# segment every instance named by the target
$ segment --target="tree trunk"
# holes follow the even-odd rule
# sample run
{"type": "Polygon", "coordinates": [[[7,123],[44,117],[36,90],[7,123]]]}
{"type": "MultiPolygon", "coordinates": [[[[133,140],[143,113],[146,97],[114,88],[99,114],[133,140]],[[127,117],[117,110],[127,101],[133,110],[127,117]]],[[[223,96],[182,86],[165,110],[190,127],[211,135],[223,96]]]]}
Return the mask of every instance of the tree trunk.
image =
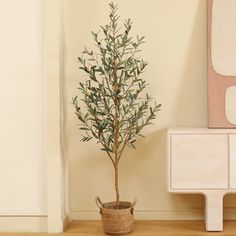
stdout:
{"type": "Polygon", "coordinates": [[[116,199],[116,207],[118,210],[119,206],[119,182],[118,178],[119,178],[118,170],[119,160],[118,156],[119,144],[119,121],[118,104],[118,99],[116,95],[115,100],[115,121],[114,119],[115,125],[115,132],[114,136],[115,154],[115,181],[116,199]]]}
{"type": "Polygon", "coordinates": [[[114,83],[113,90],[115,94],[114,103],[115,114],[114,119],[114,145],[115,163],[115,181],[116,199],[116,207],[118,210],[119,206],[119,183],[118,176],[119,178],[118,171],[119,159],[118,155],[119,149],[119,107],[118,90],[119,88],[117,74],[117,66],[115,58],[114,59],[113,64],[114,70],[113,68],[114,83]]]}
{"type": "Polygon", "coordinates": [[[115,165],[115,184],[116,198],[116,209],[119,209],[119,179],[118,166],[118,162],[116,162],[115,165]]]}

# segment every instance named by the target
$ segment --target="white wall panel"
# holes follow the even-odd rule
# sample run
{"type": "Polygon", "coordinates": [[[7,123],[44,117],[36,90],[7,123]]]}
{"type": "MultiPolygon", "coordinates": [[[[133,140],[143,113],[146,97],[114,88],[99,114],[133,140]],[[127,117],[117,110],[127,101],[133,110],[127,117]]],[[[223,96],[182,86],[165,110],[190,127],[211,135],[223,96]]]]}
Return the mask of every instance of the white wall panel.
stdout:
{"type": "Polygon", "coordinates": [[[4,215],[13,214],[17,215],[32,214],[44,214],[45,212],[44,160],[44,90],[42,54],[42,0],[9,0],[7,1],[0,1],[0,26],[1,30],[0,45],[0,50],[1,54],[0,61],[1,68],[0,73],[0,105],[1,109],[0,128],[0,211],[0,215],[4,215]]]}

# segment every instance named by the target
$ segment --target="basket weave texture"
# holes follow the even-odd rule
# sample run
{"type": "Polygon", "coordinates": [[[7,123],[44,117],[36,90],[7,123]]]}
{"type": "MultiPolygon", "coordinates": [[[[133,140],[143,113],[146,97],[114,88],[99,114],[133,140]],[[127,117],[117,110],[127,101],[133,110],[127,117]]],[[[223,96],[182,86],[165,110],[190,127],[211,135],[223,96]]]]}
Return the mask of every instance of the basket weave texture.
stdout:
{"type": "Polygon", "coordinates": [[[106,234],[113,235],[123,235],[131,233],[133,230],[134,215],[133,214],[135,202],[134,203],[121,201],[119,207],[119,209],[116,209],[116,202],[114,202],[102,203],[100,199],[97,196],[96,201],[96,202],[98,206],[99,207],[103,225],[103,229],[106,234]]]}

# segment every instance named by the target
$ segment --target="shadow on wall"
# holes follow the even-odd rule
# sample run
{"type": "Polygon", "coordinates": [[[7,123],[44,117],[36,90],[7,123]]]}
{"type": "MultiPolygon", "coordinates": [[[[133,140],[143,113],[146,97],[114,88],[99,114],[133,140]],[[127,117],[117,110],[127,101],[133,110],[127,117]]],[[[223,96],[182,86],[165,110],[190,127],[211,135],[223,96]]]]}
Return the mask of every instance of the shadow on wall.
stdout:
{"type": "MultiPolygon", "coordinates": [[[[207,1],[198,1],[198,5],[195,16],[194,23],[189,41],[188,51],[186,57],[185,69],[183,68],[181,84],[178,87],[178,96],[175,102],[175,109],[172,114],[175,114],[175,125],[180,126],[203,126],[201,125],[207,126],[207,20],[204,25],[199,24],[203,19],[207,19],[206,15],[207,11],[207,1]],[[201,55],[203,50],[205,51],[205,56],[201,55]],[[202,47],[202,51],[198,49],[202,47]],[[191,104],[188,102],[191,101],[191,104]]],[[[197,194],[168,194],[166,200],[170,208],[169,210],[174,210],[179,211],[180,215],[185,210],[189,211],[189,215],[197,219],[204,218],[204,211],[203,211],[205,199],[203,195],[197,194]]]]}
{"type": "Polygon", "coordinates": [[[191,37],[188,41],[189,42],[188,51],[186,57],[185,69],[183,67],[182,77],[181,84],[178,85],[178,92],[179,94],[175,102],[175,109],[172,114],[177,114],[175,117],[175,125],[184,126],[203,126],[201,125],[207,126],[207,15],[206,17],[207,9],[207,1],[198,1],[198,5],[194,19],[194,24],[192,28],[191,37]],[[204,24],[199,24],[200,21],[201,23],[204,18],[204,24]],[[204,50],[205,54],[202,54],[204,50]]]}
{"type": "MultiPolygon", "coordinates": [[[[166,177],[166,128],[148,134],[144,140],[138,141],[137,146],[137,150],[132,150],[126,151],[127,158],[122,167],[121,182],[125,182],[125,187],[122,191],[128,199],[132,198],[134,193],[137,196],[143,196],[142,192],[151,193],[146,195],[144,199],[139,199],[137,206],[137,211],[154,211],[158,212],[162,211],[166,212],[179,211],[179,212],[188,210],[192,216],[198,219],[203,218],[204,196],[192,194],[185,195],[177,194],[170,194],[167,192],[166,177]],[[157,166],[156,171],[153,171],[153,166],[157,166]],[[128,172],[130,175],[124,174],[128,172]]],[[[189,40],[188,54],[186,56],[186,60],[185,67],[183,68],[181,84],[178,85],[178,95],[175,101],[175,109],[172,113],[174,117],[173,122],[175,126],[202,126],[202,124],[207,124],[207,43],[206,35],[207,27],[207,22],[203,25],[198,24],[204,19],[206,19],[206,10],[204,13],[203,9],[206,9],[206,1],[198,1],[198,7],[196,10],[195,23],[192,28],[191,37],[189,40]],[[202,50],[199,50],[200,46],[206,52],[203,57],[202,50]],[[205,34],[202,33],[204,27],[205,34]],[[206,38],[201,38],[203,34],[206,38]],[[190,100],[193,104],[188,104],[190,100]]]]}

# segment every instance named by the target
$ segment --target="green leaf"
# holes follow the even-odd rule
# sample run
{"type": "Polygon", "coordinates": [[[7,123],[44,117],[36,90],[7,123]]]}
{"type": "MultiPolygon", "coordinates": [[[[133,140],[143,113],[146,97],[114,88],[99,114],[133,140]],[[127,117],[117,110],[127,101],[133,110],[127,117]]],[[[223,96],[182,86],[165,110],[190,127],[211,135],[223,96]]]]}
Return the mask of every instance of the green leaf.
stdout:
{"type": "Polygon", "coordinates": [[[78,96],[77,96],[73,98],[72,99],[73,104],[75,104],[76,101],[78,96]]]}
{"type": "Polygon", "coordinates": [[[151,124],[161,107],[161,104],[150,106],[152,99],[148,94],[143,93],[148,84],[140,77],[148,63],[142,59],[138,53],[145,37],[131,37],[132,23],[129,18],[121,26],[119,22],[118,6],[111,2],[109,4],[110,9],[108,23],[100,27],[101,34],[92,31],[92,35],[96,48],[92,50],[85,47],[80,58],[78,56],[79,69],[87,73],[80,80],[78,88],[79,95],[72,98],[72,103],[76,114],[80,124],[80,131],[86,133],[80,141],[87,142],[93,138],[101,145],[102,150],[114,155],[116,119],[118,119],[119,142],[128,146],[134,148],[137,137],[144,137],[141,133],[142,129],[151,124]],[[81,101],[84,113],[78,105],[81,101]],[[117,110],[118,118],[116,115],[117,110]]]}
{"type": "Polygon", "coordinates": [[[83,61],[81,57],[78,57],[79,62],[83,64],[83,61]]]}
{"type": "Polygon", "coordinates": [[[89,131],[90,129],[85,127],[81,127],[78,129],[82,130],[86,130],[89,131]]]}

